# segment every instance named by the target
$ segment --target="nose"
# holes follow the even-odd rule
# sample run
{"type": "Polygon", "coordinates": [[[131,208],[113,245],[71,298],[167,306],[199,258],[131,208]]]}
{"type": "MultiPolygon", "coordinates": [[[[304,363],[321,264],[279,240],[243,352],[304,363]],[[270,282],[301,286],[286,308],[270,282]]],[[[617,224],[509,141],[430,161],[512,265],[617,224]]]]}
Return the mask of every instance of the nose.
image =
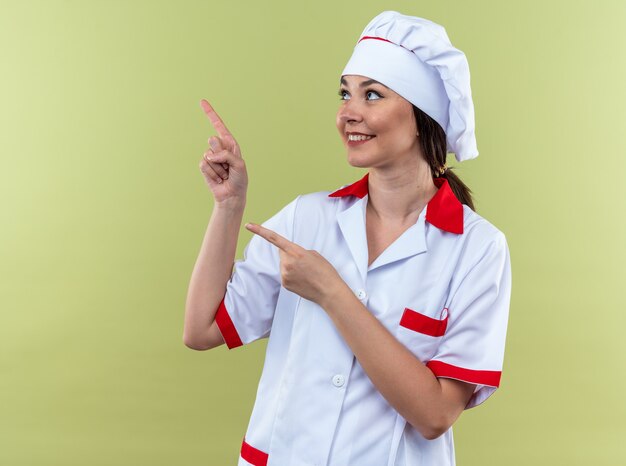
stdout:
{"type": "Polygon", "coordinates": [[[350,122],[358,122],[362,121],[362,113],[358,105],[350,100],[343,101],[337,113],[337,122],[344,125],[350,122]]]}

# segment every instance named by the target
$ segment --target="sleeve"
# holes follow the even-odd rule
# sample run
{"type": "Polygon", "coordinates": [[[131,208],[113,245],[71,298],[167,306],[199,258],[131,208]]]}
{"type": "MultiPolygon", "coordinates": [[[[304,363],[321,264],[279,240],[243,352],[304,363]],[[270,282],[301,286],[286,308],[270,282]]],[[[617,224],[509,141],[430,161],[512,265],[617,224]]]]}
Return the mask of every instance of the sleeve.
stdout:
{"type": "MultiPolygon", "coordinates": [[[[217,310],[215,320],[228,348],[232,349],[268,336],[271,328],[279,292],[281,287],[280,258],[277,248],[259,235],[254,235],[245,247],[243,260],[236,260],[231,277],[227,283],[226,292],[217,310]]],[[[293,225],[298,197],[261,225],[293,241],[293,225]]]]}
{"type": "Polygon", "coordinates": [[[426,364],[437,377],[451,378],[478,385],[465,409],[469,409],[482,403],[496,390],[500,383],[509,311],[511,291],[511,278],[510,255],[504,234],[500,233],[482,249],[473,265],[453,292],[448,308],[448,327],[432,359],[426,364]]]}

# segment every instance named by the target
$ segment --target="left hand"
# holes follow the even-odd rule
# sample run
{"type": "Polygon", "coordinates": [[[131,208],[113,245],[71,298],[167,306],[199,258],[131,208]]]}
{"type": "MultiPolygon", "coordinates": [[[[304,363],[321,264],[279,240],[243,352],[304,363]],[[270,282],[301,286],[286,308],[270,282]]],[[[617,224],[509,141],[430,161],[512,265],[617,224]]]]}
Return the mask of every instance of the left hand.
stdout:
{"type": "Polygon", "coordinates": [[[278,247],[280,258],[280,265],[282,284],[286,289],[320,305],[336,290],[338,286],[345,283],[336,270],[321,254],[314,250],[308,250],[288,240],[275,232],[257,224],[247,223],[246,228],[278,247]]]}

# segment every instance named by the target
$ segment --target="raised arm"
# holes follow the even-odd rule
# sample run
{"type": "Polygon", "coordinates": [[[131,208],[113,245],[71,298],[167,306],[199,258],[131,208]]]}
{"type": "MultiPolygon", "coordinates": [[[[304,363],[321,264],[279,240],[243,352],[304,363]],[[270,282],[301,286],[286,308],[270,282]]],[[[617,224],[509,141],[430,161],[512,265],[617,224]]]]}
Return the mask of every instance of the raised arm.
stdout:
{"type": "Polygon", "coordinates": [[[218,306],[226,291],[227,284],[232,272],[236,251],[236,247],[246,201],[246,194],[248,181],[246,168],[238,144],[219,116],[206,100],[202,100],[200,104],[220,137],[210,137],[209,142],[212,148],[206,151],[200,163],[200,169],[214,197],[214,206],[190,280],[186,301],[183,340],[184,344],[190,348],[198,350],[205,350],[221,345],[224,341],[215,322],[215,316],[218,306]]]}

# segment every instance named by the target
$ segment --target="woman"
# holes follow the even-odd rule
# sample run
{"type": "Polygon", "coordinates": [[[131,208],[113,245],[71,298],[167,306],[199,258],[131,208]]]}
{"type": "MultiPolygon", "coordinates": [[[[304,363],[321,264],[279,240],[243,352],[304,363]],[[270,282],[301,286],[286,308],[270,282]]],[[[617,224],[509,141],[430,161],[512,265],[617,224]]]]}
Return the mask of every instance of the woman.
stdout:
{"type": "Polygon", "coordinates": [[[482,403],[499,386],[510,299],[511,277],[508,246],[504,234],[474,211],[469,190],[445,165],[447,152],[454,152],[459,161],[477,156],[468,66],[463,53],[453,47],[441,25],[388,10],[375,17],[364,30],[342,75],[337,127],[347,149],[348,163],[369,170],[362,179],[335,191],[300,195],[262,225],[245,224],[254,235],[233,273],[232,267],[246,199],[247,173],[237,143],[208,101],[201,104],[220,136],[209,139],[211,146],[199,164],[216,202],[190,284],[185,317],[184,343],[193,349],[204,350],[226,343],[229,349],[269,336],[265,363],[252,416],[242,444],[239,465],[454,465],[452,426],[462,411],[482,403]]]}

